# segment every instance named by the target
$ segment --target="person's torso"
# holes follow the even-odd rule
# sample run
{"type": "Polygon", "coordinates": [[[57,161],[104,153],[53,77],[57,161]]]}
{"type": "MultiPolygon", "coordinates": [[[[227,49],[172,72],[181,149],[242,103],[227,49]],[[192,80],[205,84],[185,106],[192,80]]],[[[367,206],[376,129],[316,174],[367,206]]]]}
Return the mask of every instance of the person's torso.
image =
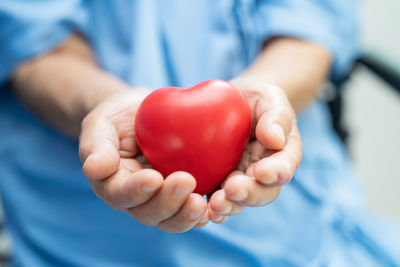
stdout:
{"type": "MultiPolygon", "coordinates": [[[[153,227],[143,226],[124,213],[113,210],[94,195],[81,170],[77,142],[66,139],[31,115],[9,92],[3,91],[0,100],[0,186],[9,229],[13,237],[16,264],[35,266],[231,266],[301,265],[317,260],[316,255],[327,254],[330,237],[327,220],[335,220],[337,216],[326,212],[333,203],[331,192],[339,181],[348,178],[351,171],[344,151],[330,126],[328,113],[323,103],[317,102],[299,116],[299,124],[304,146],[303,162],[293,181],[284,188],[279,199],[269,206],[258,208],[247,208],[242,214],[232,217],[223,225],[210,224],[203,229],[195,229],[183,234],[170,234],[162,232],[153,227]]],[[[87,23],[80,25],[80,31],[85,34],[93,47],[100,65],[105,69],[133,86],[144,86],[153,90],[166,86],[190,86],[203,80],[214,78],[229,80],[241,72],[255,55],[260,44],[253,42],[256,29],[252,29],[251,1],[184,1],[174,0],[170,1],[87,1],[87,23]]],[[[358,206],[358,196],[347,198],[358,206]]],[[[351,186],[343,195],[355,193],[351,186]]]]}

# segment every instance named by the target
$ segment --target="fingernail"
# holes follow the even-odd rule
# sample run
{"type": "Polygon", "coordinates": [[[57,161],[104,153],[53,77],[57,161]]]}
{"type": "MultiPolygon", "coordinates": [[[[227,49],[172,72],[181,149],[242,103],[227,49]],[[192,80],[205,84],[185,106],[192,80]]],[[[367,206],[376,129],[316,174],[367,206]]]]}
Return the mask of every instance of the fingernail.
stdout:
{"type": "Polygon", "coordinates": [[[150,193],[156,191],[158,187],[156,185],[152,184],[145,184],[141,186],[141,190],[146,193],[150,193]]]}
{"type": "Polygon", "coordinates": [[[199,224],[202,224],[208,221],[210,219],[207,217],[204,218],[199,221],[199,224]]]}
{"type": "Polygon", "coordinates": [[[225,208],[223,212],[220,213],[224,214],[227,214],[231,212],[233,207],[232,208],[232,204],[229,203],[227,207],[225,208]]]}
{"type": "Polygon", "coordinates": [[[84,165],[88,162],[92,161],[93,159],[93,153],[90,153],[87,157],[83,164],[84,165]]]}
{"type": "Polygon", "coordinates": [[[232,200],[235,201],[242,201],[246,199],[248,195],[248,191],[244,189],[242,189],[234,196],[229,198],[232,200]]]}
{"type": "Polygon", "coordinates": [[[189,218],[192,219],[196,219],[203,215],[203,211],[189,211],[188,214],[189,218]]]}
{"type": "Polygon", "coordinates": [[[228,216],[222,216],[222,217],[216,220],[213,221],[216,223],[224,223],[226,220],[227,222],[228,216]]]}
{"type": "Polygon", "coordinates": [[[290,182],[292,178],[292,175],[286,173],[284,174],[283,174],[281,178],[282,184],[286,184],[290,182]]]}
{"type": "Polygon", "coordinates": [[[177,186],[174,190],[173,192],[174,196],[178,198],[182,198],[188,195],[189,191],[187,188],[179,186],[177,186]]]}
{"type": "Polygon", "coordinates": [[[227,221],[229,217],[227,216],[223,217],[223,220],[219,222],[222,223],[223,223],[227,221]]]}
{"type": "Polygon", "coordinates": [[[217,222],[221,222],[226,218],[224,216],[219,216],[221,217],[212,221],[219,223],[217,222]]]}
{"type": "Polygon", "coordinates": [[[278,181],[279,177],[277,173],[274,173],[271,177],[267,178],[265,178],[263,179],[263,183],[267,185],[275,184],[278,181]]]}
{"type": "Polygon", "coordinates": [[[274,123],[271,127],[273,133],[279,137],[284,143],[285,141],[285,137],[283,128],[278,124],[276,123],[274,123]]]}

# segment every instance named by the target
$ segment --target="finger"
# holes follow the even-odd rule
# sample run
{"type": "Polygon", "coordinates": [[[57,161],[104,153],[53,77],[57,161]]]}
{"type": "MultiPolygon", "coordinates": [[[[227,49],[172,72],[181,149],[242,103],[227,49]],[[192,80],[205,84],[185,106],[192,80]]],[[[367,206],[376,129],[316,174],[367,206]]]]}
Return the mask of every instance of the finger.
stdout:
{"type": "Polygon", "coordinates": [[[154,170],[150,169],[144,169],[138,170],[133,173],[129,170],[125,168],[120,168],[116,173],[109,178],[104,180],[88,179],[97,196],[104,200],[109,205],[113,208],[119,210],[124,210],[128,208],[135,207],[144,203],[150,199],[162,186],[163,182],[163,178],[161,174],[154,170]]]}
{"type": "Polygon", "coordinates": [[[165,220],[160,222],[157,226],[160,230],[173,233],[180,233],[185,232],[189,230],[195,226],[200,220],[207,210],[207,204],[205,200],[201,195],[195,193],[191,193],[184,204],[178,213],[169,218],[165,220]]]}
{"type": "Polygon", "coordinates": [[[248,169],[250,165],[262,159],[271,155],[277,151],[271,150],[267,150],[256,140],[248,144],[240,162],[237,167],[238,170],[243,172],[243,173],[248,169]]]}
{"type": "Polygon", "coordinates": [[[201,228],[207,225],[209,221],[209,217],[208,208],[205,213],[203,215],[200,220],[194,227],[197,228],[201,228]]]}
{"type": "Polygon", "coordinates": [[[162,221],[172,216],[177,213],[186,200],[188,196],[192,193],[196,186],[196,182],[193,176],[188,173],[179,171],[171,174],[165,179],[162,187],[152,199],[141,205],[127,210],[128,214],[129,214],[140,222],[147,225],[157,225],[162,221]]]}
{"type": "Polygon", "coordinates": [[[254,179],[250,177],[243,175],[234,175],[227,180],[223,188],[228,199],[238,204],[248,206],[263,206],[268,204],[274,201],[279,195],[281,188],[279,187],[269,187],[259,183],[254,179]]]}
{"type": "Polygon", "coordinates": [[[299,166],[301,161],[302,153],[302,146],[299,133],[296,127],[288,137],[288,141],[286,145],[282,151],[276,152],[270,156],[263,159],[249,166],[248,171],[247,169],[246,174],[255,177],[257,181],[263,184],[271,186],[280,186],[288,183],[299,166]]]}
{"type": "Polygon", "coordinates": [[[295,113],[287,98],[286,94],[282,89],[275,85],[270,83],[262,82],[258,80],[240,77],[231,81],[237,88],[243,92],[251,108],[253,120],[256,121],[255,134],[260,143],[267,149],[278,150],[284,146],[286,138],[293,126],[293,120],[295,120],[295,113]]]}
{"type": "Polygon", "coordinates": [[[209,219],[213,222],[217,224],[221,224],[227,221],[229,217],[227,216],[220,215],[215,213],[211,210],[209,208],[208,212],[209,216],[209,219]]]}
{"type": "Polygon", "coordinates": [[[242,205],[237,204],[226,198],[224,190],[217,190],[212,196],[209,202],[209,206],[214,213],[220,215],[226,216],[230,216],[235,215],[239,213],[243,210],[244,206],[242,205]]]}
{"type": "Polygon", "coordinates": [[[86,176],[91,179],[103,179],[110,176],[117,171],[120,163],[118,136],[112,123],[103,117],[100,117],[92,115],[88,115],[83,121],[79,145],[79,154],[80,158],[83,163],[83,171],[86,176]]]}
{"type": "Polygon", "coordinates": [[[295,114],[293,109],[288,101],[286,96],[281,89],[272,86],[264,93],[269,96],[263,97],[258,103],[258,110],[257,123],[255,131],[257,140],[267,149],[278,150],[284,147],[288,135],[291,131],[295,122],[295,114]]]}
{"type": "Polygon", "coordinates": [[[237,166],[237,170],[244,172],[248,167],[251,163],[251,159],[250,148],[252,144],[253,143],[249,143],[246,147],[245,151],[243,153],[240,161],[237,166]]]}
{"type": "Polygon", "coordinates": [[[119,121],[114,120],[114,125],[116,125],[116,129],[119,134],[119,152],[121,157],[130,158],[134,157],[134,156],[138,155],[139,151],[136,138],[134,126],[134,121],[132,121],[132,114],[128,112],[128,114],[121,114],[117,115],[120,116],[119,121]]]}
{"type": "Polygon", "coordinates": [[[245,175],[243,171],[238,170],[234,170],[233,172],[228,175],[222,183],[221,186],[222,190],[224,188],[225,184],[231,177],[241,175],[245,175]]]}

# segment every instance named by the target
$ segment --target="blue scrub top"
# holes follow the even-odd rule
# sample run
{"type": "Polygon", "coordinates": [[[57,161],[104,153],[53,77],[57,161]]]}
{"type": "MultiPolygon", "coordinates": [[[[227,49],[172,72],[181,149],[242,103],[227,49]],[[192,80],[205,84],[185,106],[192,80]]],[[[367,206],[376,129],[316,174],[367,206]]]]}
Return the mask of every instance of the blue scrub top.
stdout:
{"type": "MultiPolygon", "coordinates": [[[[7,227],[13,242],[12,266],[356,266],[400,266],[400,234],[393,226],[368,214],[347,154],[331,127],[329,114],[324,102],[316,101],[297,117],[303,143],[303,161],[291,183],[284,187],[280,196],[272,205],[256,208],[248,208],[222,225],[209,224],[204,229],[194,229],[182,234],[171,234],[140,224],[126,214],[112,209],[95,196],[81,170],[77,142],[66,139],[35,117],[20,104],[7,88],[0,91],[0,186],[7,227]]],[[[333,55],[332,77],[339,77],[346,72],[357,52],[356,1],[346,0],[263,0],[220,0],[187,1],[181,0],[112,1],[48,0],[35,1],[23,0],[0,0],[0,84],[6,82],[17,65],[23,61],[47,52],[61,43],[74,31],[79,31],[89,39],[101,67],[132,85],[155,89],[166,86],[188,87],[206,79],[217,78],[227,80],[241,72],[254,58],[265,40],[276,35],[291,36],[305,39],[324,45],[333,55]]]]}

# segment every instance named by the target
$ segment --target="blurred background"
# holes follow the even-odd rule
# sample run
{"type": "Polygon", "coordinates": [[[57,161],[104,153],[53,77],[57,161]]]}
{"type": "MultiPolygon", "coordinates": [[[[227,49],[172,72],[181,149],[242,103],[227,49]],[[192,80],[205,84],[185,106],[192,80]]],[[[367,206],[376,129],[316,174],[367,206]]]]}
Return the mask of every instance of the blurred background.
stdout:
{"type": "MultiPolygon", "coordinates": [[[[349,132],[348,143],[349,150],[352,157],[363,188],[366,193],[370,208],[376,213],[396,221],[400,224],[400,99],[400,95],[384,82],[362,66],[357,68],[344,88],[344,122],[349,132]]],[[[400,4],[400,0],[363,0],[361,9],[363,33],[362,42],[364,51],[372,51],[388,59],[398,66],[400,72],[400,30],[398,29],[400,4]]],[[[7,257],[7,252],[10,248],[10,243],[5,235],[0,231],[0,267],[7,257]]],[[[0,211],[0,222],[2,216],[0,211]]]]}
{"type": "MultiPolygon", "coordinates": [[[[389,217],[400,223],[400,94],[396,92],[386,84],[363,67],[358,67],[347,84],[344,93],[344,102],[345,124],[349,131],[349,149],[360,178],[361,183],[366,193],[371,209],[379,214],[389,217]]],[[[382,55],[395,65],[400,73],[400,39],[399,20],[400,0],[385,0],[381,1],[371,0],[364,0],[362,4],[363,36],[362,41],[364,50],[373,52],[382,55]]]]}

